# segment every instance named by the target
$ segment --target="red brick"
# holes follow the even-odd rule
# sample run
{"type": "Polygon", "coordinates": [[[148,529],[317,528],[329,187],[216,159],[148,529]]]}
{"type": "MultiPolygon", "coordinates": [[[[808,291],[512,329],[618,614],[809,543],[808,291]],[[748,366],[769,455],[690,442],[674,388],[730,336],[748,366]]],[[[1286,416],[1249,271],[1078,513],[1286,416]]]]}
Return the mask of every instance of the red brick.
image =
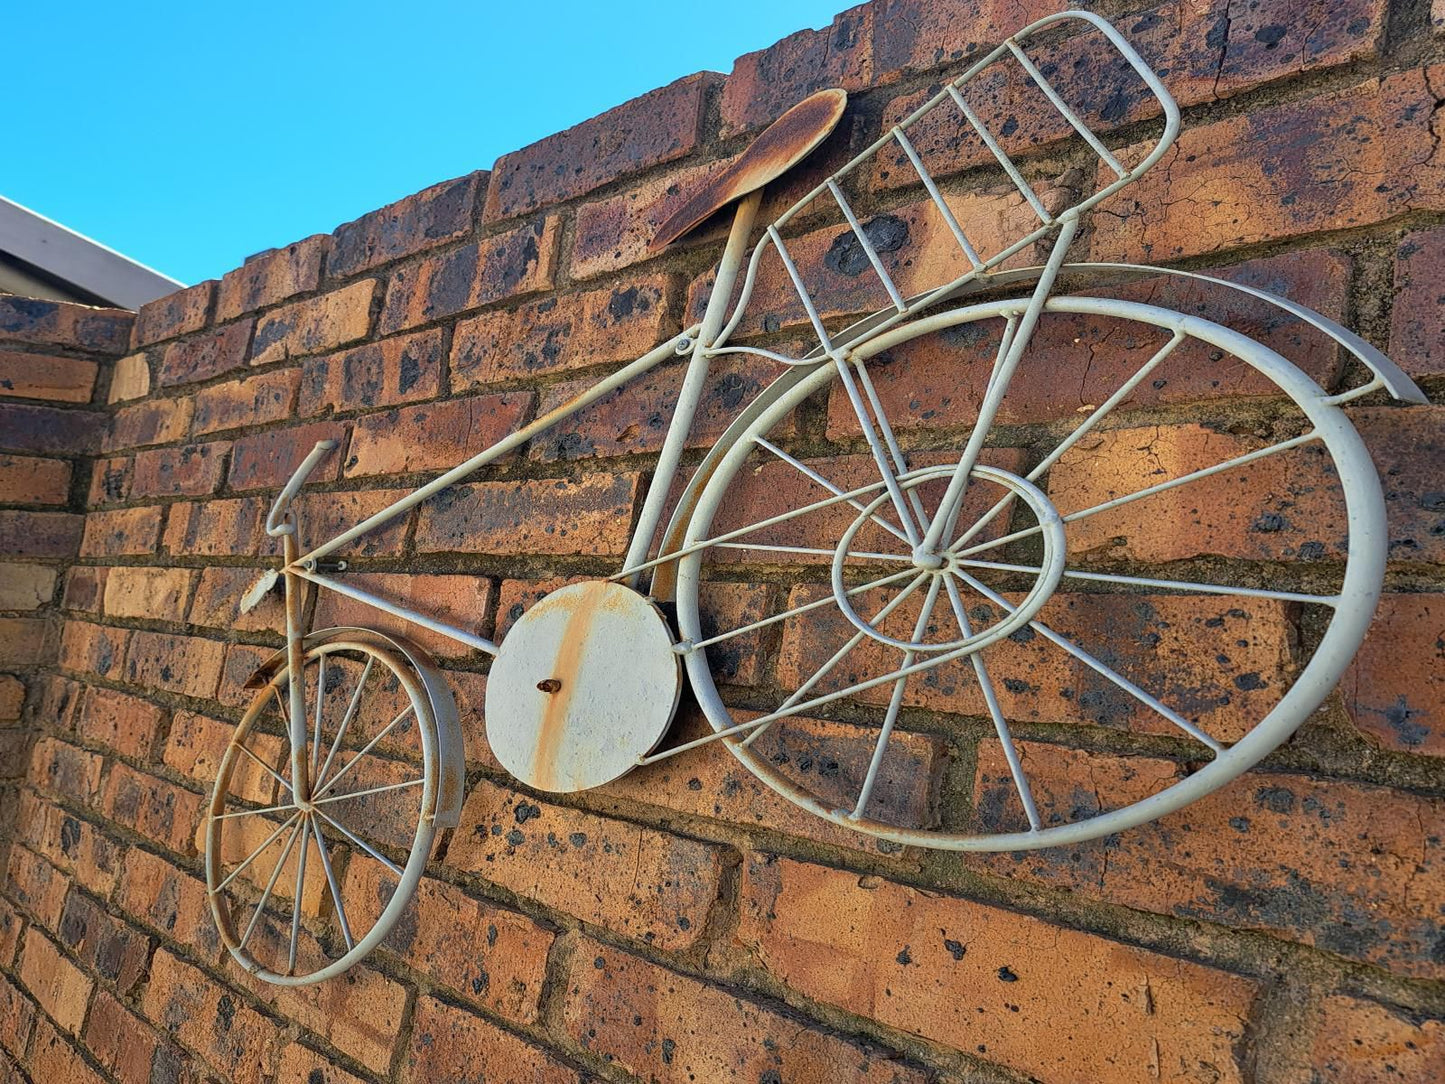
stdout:
{"type": "Polygon", "coordinates": [[[0,325],[6,340],[44,345],[61,345],[87,351],[120,354],[125,350],[136,315],[126,310],[88,307],[78,304],[7,295],[0,299],[0,325]]]}
{"type": "Polygon", "coordinates": [[[32,512],[0,509],[0,554],[30,557],[67,557],[75,555],[82,537],[85,521],[82,516],[58,512],[32,512]]]}
{"type": "MultiPolygon", "coordinates": [[[[197,504],[175,504],[170,507],[163,543],[163,551],[173,556],[209,556],[252,555],[274,551],[274,545],[262,532],[262,522],[271,502],[269,498],[256,497],[241,499],[212,500],[197,504]]],[[[263,461],[258,456],[258,470],[263,461]]]]}
{"type": "Polygon", "coordinates": [[[148,567],[118,567],[110,570],[105,587],[104,606],[107,617],[140,618],[177,621],[183,621],[196,574],[188,569],[148,567]]]}
{"type": "MultiPolygon", "coordinates": [[[[651,257],[649,246],[663,224],[712,176],[728,166],[728,160],[697,166],[679,166],[662,175],[646,180],[620,193],[580,205],[576,210],[575,233],[570,260],[570,273],[574,279],[584,279],[619,270],[651,257]]],[[[693,243],[722,236],[719,228],[692,230],[674,245],[693,243]]]]}
{"type": "Polygon", "coordinates": [[[304,365],[297,415],[307,417],[330,411],[341,412],[434,399],[441,389],[444,363],[443,335],[439,329],[382,340],[339,353],[309,360],[304,365]]]}
{"type": "Polygon", "coordinates": [[[64,1081],[68,1084],[106,1084],[105,1079],[84,1061],[75,1046],[43,1016],[37,1019],[27,1067],[35,1080],[64,1081]]]}
{"type": "MultiPolygon", "coordinates": [[[[946,284],[971,268],[934,202],[925,199],[861,221],[895,287],[906,297],[946,284]]],[[[785,243],[822,319],[874,312],[889,305],[889,296],[847,223],[820,227],[785,243]]],[[[988,259],[1029,234],[1038,225],[1031,209],[1012,187],[978,188],[946,199],[979,255],[988,259]]],[[[771,247],[759,261],[755,287],[736,334],[740,336],[812,325],[783,262],[771,247]]],[[[692,283],[688,303],[688,317],[699,319],[712,289],[713,273],[711,269],[692,283]]],[[[1002,266],[1031,263],[1026,250],[1002,266]]]]}
{"type": "Polygon", "coordinates": [[[0,966],[9,969],[13,967],[20,939],[25,926],[24,918],[17,912],[9,901],[0,898],[0,966]]]}
{"type": "Polygon", "coordinates": [[[125,847],[105,836],[87,821],[72,815],[57,805],[33,795],[23,795],[20,804],[25,840],[47,859],[74,877],[76,882],[98,896],[107,896],[115,885],[125,847]]]}
{"type": "Polygon", "coordinates": [[[1064,1083],[1141,1078],[1147,1070],[1163,1080],[1213,1079],[1220,1082],[1245,1080],[1234,1049],[1244,1040],[1257,983],[1212,969],[980,904],[786,859],[754,857],[744,863],[740,939],[776,979],[809,998],[872,1018],[888,1026],[982,1056],[1020,1072],[1064,1083]]]}
{"type": "Polygon", "coordinates": [[[246,1004],[240,996],[215,983],[198,970],[180,961],[165,948],[155,953],[150,978],[141,995],[140,1006],[144,1015],[239,1084],[261,1084],[275,1046],[281,1041],[274,1024],[246,1004]]]}
{"type": "Polygon", "coordinates": [[[1412,376],[1434,375],[1445,371],[1445,321],[1442,317],[1445,299],[1437,285],[1445,273],[1445,229],[1412,231],[1401,240],[1396,254],[1394,270],[1394,294],[1390,340],[1390,357],[1412,376]]]}
{"type": "Polygon", "coordinates": [[[472,457],[515,430],[528,413],[533,393],[520,391],[493,395],[481,395],[440,403],[411,406],[368,415],[356,420],[344,472],[348,478],[380,474],[403,474],[439,468],[449,468],[472,457]]]}
{"type": "Polygon", "coordinates": [[[35,1004],[8,978],[0,975],[0,1046],[19,1056],[23,1056],[29,1044],[36,1013],[35,1004]]]}
{"type": "Polygon", "coordinates": [[[1307,1072],[1312,1080],[1326,1081],[1330,1084],[1389,1084],[1393,1082],[1438,1080],[1445,1076],[1445,1024],[1437,1019],[1413,1019],[1380,1005],[1342,995],[1325,998],[1310,1016],[1312,1036],[1307,1072]]]}
{"type": "Polygon", "coordinates": [[[22,909],[43,926],[52,930],[58,925],[70,879],[52,865],[23,847],[12,845],[9,850],[6,885],[9,892],[22,909]]]}
{"type": "Polygon", "coordinates": [[[156,737],[166,717],[166,712],[158,706],[140,698],[98,687],[91,687],[86,694],[77,720],[76,733],[84,741],[105,746],[137,759],[148,759],[156,737]]]}
{"type": "Polygon", "coordinates": [[[113,367],[107,402],[111,404],[144,397],[149,393],[151,381],[148,358],[143,352],[120,358],[113,367]]]}
{"type": "Polygon", "coordinates": [[[417,263],[402,266],[391,274],[380,322],[380,333],[389,334],[523,294],[552,288],[561,220],[554,216],[537,219],[444,254],[425,257],[417,263]]]}
{"type": "Polygon", "coordinates": [[[196,436],[229,429],[264,425],[289,418],[301,376],[297,369],[275,371],[206,388],[196,394],[190,435],[196,436]]]}
{"type": "Polygon", "coordinates": [[[135,456],[134,477],[130,495],[140,498],[158,496],[200,496],[214,492],[219,486],[225,471],[226,455],[231,446],[229,442],[220,441],[143,451],[135,456]]]}
{"type": "Polygon", "coordinates": [[[135,457],[126,456],[94,460],[91,466],[91,480],[87,504],[93,509],[100,505],[125,501],[130,497],[134,479],[135,457]]]}
{"type": "Polygon", "coordinates": [[[415,542],[418,552],[531,553],[613,555],[625,552],[633,508],[638,494],[639,476],[635,474],[587,475],[580,483],[560,479],[476,484],[452,488],[447,494],[423,505],[418,517],[415,542]]]}
{"type": "Polygon", "coordinates": [[[1389,533],[1389,556],[1392,561],[1438,563],[1445,560],[1445,505],[1441,498],[1437,465],[1445,453],[1445,438],[1441,433],[1445,407],[1423,406],[1406,408],[1383,407],[1365,408],[1349,412],[1351,419],[1369,449],[1384,491],[1389,533]]]}
{"type": "Polygon", "coordinates": [[[499,1081],[526,1081],[538,1084],[581,1084],[582,1076],[545,1051],[529,1044],[483,1019],[429,997],[420,997],[417,1002],[409,1050],[401,1064],[399,1080],[406,1084],[446,1080],[462,1080],[472,1074],[478,1065],[485,1065],[487,1073],[499,1081]]]}
{"type": "Polygon", "coordinates": [[[676,275],[657,275],[627,285],[541,300],[511,310],[491,312],[457,324],[451,360],[451,386],[453,392],[507,380],[533,379],[540,375],[633,360],[681,329],[676,316],[680,299],[676,275]]]}
{"type": "MultiPolygon", "coordinates": [[[[1437,935],[1433,902],[1445,888],[1445,858],[1441,841],[1445,810],[1438,801],[1371,786],[1291,775],[1251,776],[1240,779],[1164,818],[1108,838],[1055,852],[1042,851],[972,860],[1010,877],[1064,886],[1079,894],[1156,912],[1210,921],[1234,928],[1260,929],[1406,975],[1439,978],[1445,969],[1432,951],[1437,935]]],[[[1044,824],[1076,819],[1142,799],[1184,778],[1187,769],[1175,762],[1145,757],[1114,757],[1034,743],[1021,743],[1021,756],[1044,824]]],[[[997,746],[991,739],[980,752],[975,804],[989,831],[1019,825],[1017,800],[997,746]]]]}
{"type": "Polygon", "coordinates": [[[189,427],[195,403],[192,398],[153,399],[118,410],[111,418],[110,429],[103,443],[104,451],[124,450],[151,444],[163,444],[183,438],[189,427]]]}
{"type": "Polygon", "coordinates": [[[168,782],[134,770],[123,764],[113,764],[100,805],[105,815],[163,846],[179,853],[189,854],[195,829],[204,813],[206,801],[202,796],[182,789],[168,782]]]}
{"type": "Polygon", "coordinates": [[[7,503],[56,505],[68,503],[72,465],[65,461],[0,455],[0,494],[7,503]]]}
{"type": "MultiPolygon", "coordinates": [[[[236,729],[235,724],[195,713],[182,711],[175,714],[163,751],[163,763],[209,787],[217,780],[221,762],[236,729]]],[[[271,776],[249,758],[238,756],[229,785],[229,793],[260,805],[272,804],[276,785],[271,776]]],[[[275,735],[253,735],[248,740],[247,748],[271,764],[282,763],[285,746],[283,739],[275,735]]]]}
{"type": "Polygon", "coordinates": [[[65,623],[62,634],[60,653],[60,665],[67,669],[95,674],[102,677],[119,677],[131,634],[129,630],[113,629],[85,622],[72,620],[65,623]]]}
{"type": "Polygon", "coordinates": [[[777,1080],[813,1084],[856,1082],[874,1084],[923,1084],[925,1073],[898,1065],[888,1053],[849,1043],[733,993],[668,970],[584,937],[574,948],[567,978],[563,1020],[568,1033],[583,1049],[640,1078],[661,1082],[747,1082],[777,1080]]]}
{"type": "Polygon", "coordinates": [[[280,429],[275,429],[243,437],[233,444],[229,480],[230,487],[237,490],[283,486],[317,442],[324,439],[340,440],[342,445],[323,457],[308,479],[313,482],[334,480],[337,476],[346,433],[346,428],[329,421],[280,429]]]}
{"type": "Polygon", "coordinates": [[[28,777],[35,788],[84,804],[98,793],[104,758],[73,745],[47,736],[37,742],[33,751],[28,777]]]}
{"type": "Polygon", "coordinates": [[[1310,233],[1366,225],[1409,211],[1445,207],[1430,125],[1434,99],[1426,80],[1439,78],[1433,69],[1421,69],[1373,81],[1347,91],[1256,110],[1246,115],[1186,130],[1158,167],[1104,206],[1108,212],[1095,217],[1091,251],[1094,259],[1162,261],[1310,233]]]}
{"type": "Polygon", "coordinates": [[[214,962],[223,950],[214,923],[204,881],[178,869],[173,861],[133,847],[126,855],[120,873],[115,901],[130,917],[177,941],[202,959],[214,962]]]}
{"type": "Polygon", "coordinates": [[[131,684],[163,689],[194,697],[209,697],[214,695],[218,684],[225,645],[206,639],[137,630],[133,636],[126,660],[126,680],[131,684]]]}
{"type": "Polygon", "coordinates": [[[1220,98],[1274,79],[1348,62],[1375,54],[1386,19],[1386,4],[1378,0],[1348,0],[1344,3],[1328,3],[1318,0],[1302,5],[1281,0],[1245,7],[1229,4],[1228,39],[1216,89],[1220,98]]]}
{"type": "Polygon", "coordinates": [[[530,801],[526,796],[484,781],[472,787],[447,858],[452,867],[478,874],[520,895],[667,951],[686,948],[697,941],[719,889],[724,855],[718,848],[636,825],[554,805],[530,801]]]}
{"type": "MultiPolygon", "coordinates": [[[[491,581],[483,576],[388,573],[366,573],[344,577],[347,584],[434,619],[474,633],[485,628],[491,615],[491,581]]],[[[367,604],[332,591],[323,591],[319,597],[314,624],[318,627],[357,625],[400,634],[438,657],[457,657],[471,654],[473,650],[457,641],[381,612],[367,604]]]]}
{"type": "Polygon", "coordinates": [[[106,910],[86,896],[73,889],[69,893],[57,932],[61,943],[90,971],[115,984],[117,989],[123,992],[129,991],[144,973],[149,955],[149,939],[119,919],[107,914],[106,910]]]}
{"type": "Polygon", "coordinates": [[[14,452],[48,455],[81,455],[93,453],[98,446],[104,425],[104,415],[92,411],[0,402],[0,450],[14,452]]]}
{"type": "MultiPolygon", "coordinates": [[[[386,489],[352,492],[302,493],[295,505],[308,541],[314,545],[354,526],[391,505],[412,491],[404,489],[386,489]]],[[[369,556],[400,553],[408,522],[415,513],[406,512],[387,523],[374,528],[363,536],[347,544],[343,552],[348,556],[369,556]]]]}
{"type": "Polygon", "coordinates": [[[0,564],[0,610],[13,611],[35,611],[50,602],[54,593],[56,569],[36,564],[4,562],[0,564]]]}
{"type": "Polygon", "coordinates": [[[88,403],[92,396],[98,368],[95,362],[42,354],[22,353],[0,350],[0,392],[9,397],[45,400],[55,402],[88,403]]]}
{"type": "Polygon", "coordinates": [[[0,675],[0,722],[14,722],[20,718],[26,687],[16,676],[8,675],[0,675]]]}
{"type": "Polygon", "coordinates": [[[95,995],[85,1029],[85,1044],[100,1064],[122,1084],[151,1084],[158,1047],[157,1040],[146,1025],[106,991],[100,990],[95,995]]]}
{"type": "Polygon", "coordinates": [[[454,180],[443,182],[365,215],[336,229],[328,265],[328,277],[343,278],[465,236],[471,231],[476,195],[488,177],[487,171],[479,171],[454,180]]]}
{"type": "Polygon", "coordinates": [[[573,198],[620,177],[686,156],[697,146],[707,90],[718,81],[710,72],[687,76],[497,160],[489,184],[484,213],[487,222],[519,215],[573,198]]]}
{"type": "Polygon", "coordinates": [[[65,609],[92,614],[96,614],[100,612],[106,580],[110,569],[102,567],[84,566],[74,566],[66,572],[62,605],[65,609]]]}
{"type": "Polygon", "coordinates": [[[1386,748],[1438,756],[1445,755],[1445,623],[1445,596],[1438,594],[1407,594],[1385,593],[1365,641],[1339,684],[1348,711],[1358,727],[1386,748]]]}
{"type": "Polygon", "coordinates": [[[139,507],[119,510],[93,512],[86,519],[80,549],[81,556],[147,555],[155,552],[160,532],[162,509],[157,507],[139,507]]]}
{"type": "MultiPolygon", "coordinates": [[[[456,994],[524,1025],[536,1022],[553,934],[525,916],[464,894],[460,888],[426,877],[419,884],[413,903],[383,945],[456,994]]],[[[374,924],[395,886],[392,879],[371,862],[350,865],[343,897],[359,902],[351,920],[364,929],[374,924]]]]}
{"type": "Polygon", "coordinates": [[[322,353],[366,337],[371,325],[371,309],[377,283],[369,279],[307,300],[297,302],[259,318],[251,353],[251,364],[257,365],[284,360],[291,357],[322,353]]]}
{"type": "Polygon", "coordinates": [[[94,984],[78,967],[63,955],[50,940],[32,930],[26,941],[18,971],[21,980],[31,992],[40,1006],[63,1028],[73,1034],[79,1031],[94,984]]]}
{"type": "Polygon", "coordinates": [[[285,1048],[281,1056],[275,1084],[365,1084],[361,1079],[336,1066],[330,1058],[293,1043],[285,1048]]]}
{"type": "Polygon", "coordinates": [[[162,387],[192,383],[211,379],[243,367],[255,322],[247,318],[169,345],[162,355],[158,370],[158,384],[162,387]]]}
{"type": "Polygon", "coordinates": [[[216,307],[216,320],[223,321],[281,302],[297,294],[314,290],[319,282],[322,257],[330,247],[330,236],[315,235],[285,247],[272,250],[249,259],[240,267],[222,276],[216,307]]]}
{"type": "MultiPolygon", "coordinates": [[[[538,461],[605,458],[616,455],[658,453],[672,419],[687,365],[681,362],[657,369],[634,380],[575,415],[559,422],[531,442],[528,458],[538,461]]],[[[748,357],[724,358],[713,363],[685,446],[692,448],[711,447],[747,404],[780,373],[780,367],[769,359],[748,357]]],[[[539,416],[561,406],[589,388],[592,382],[585,380],[549,386],[537,408],[539,416]]]]}
{"type": "Polygon", "coordinates": [[[768,124],[810,94],[821,89],[840,86],[850,91],[866,88],[872,80],[873,63],[874,11],[866,4],[839,13],[827,29],[799,31],[765,49],[738,57],[721,94],[721,136],[727,137],[768,124]]]}
{"type": "Polygon", "coordinates": [[[275,649],[234,643],[227,648],[221,684],[216,699],[228,705],[243,705],[256,695],[254,690],[244,688],[245,682],[276,653],[275,649]]]}
{"type": "MultiPolygon", "coordinates": [[[[597,793],[751,828],[763,828],[850,849],[898,854],[900,846],[834,825],[782,798],[730,756],[718,749],[701,751],[630,772],[597,793]]],[[[852,724],[790,717],[773,724],[751,747],[784,776],[840,807],[854,807],[878,737],[876,729],[852,724]]],[[[942,745],[928,736],[894,731],[882,764],[868,812],[871,819],[911,826],[930,822],[933,779],[944,763],[942,745]]],[[[675,733],[679,741],[692,740],[713,732],[696,710],[684,713],[675,733]]],[[[756,717],[760,712],[738,712],[737,720],[756,717]]]]}
{"type": "Polygon", "coordinates": [[[257,582],[262,573],[259,568],[237,568],[213,566],[202,571],[189,614],[190,623],[217,629],[234,629],[247,632],[266,631],[284,633],[284,602],[279,590],[267,595],[264,601],[248,613],[240,612],[240,602],[246,591],[257,582]]]}
{"type": "Polygon", "coordinates": [[[142,346],[201,329],[206,325],[218,283],[214,280],[208,280],[194,286],[182,289],[141,306],[135,318],[133,346],[142,346]]]}

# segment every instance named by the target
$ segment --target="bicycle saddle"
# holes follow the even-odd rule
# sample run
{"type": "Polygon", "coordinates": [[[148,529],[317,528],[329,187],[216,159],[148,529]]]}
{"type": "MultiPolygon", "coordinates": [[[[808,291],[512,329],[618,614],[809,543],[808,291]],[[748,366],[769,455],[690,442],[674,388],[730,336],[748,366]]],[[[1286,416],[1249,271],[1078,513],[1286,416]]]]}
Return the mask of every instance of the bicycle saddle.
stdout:
{"type": "Polygon", "coordinates": [[[662,225],[648,248],[649,253],[657,252],[733,201],[766,185],[803,159],[829,135],[842,117],[847,101],[847,91],[834,88],[818,91],[791,108],[764,130],[735,161],[711,179],[662,225]]]}

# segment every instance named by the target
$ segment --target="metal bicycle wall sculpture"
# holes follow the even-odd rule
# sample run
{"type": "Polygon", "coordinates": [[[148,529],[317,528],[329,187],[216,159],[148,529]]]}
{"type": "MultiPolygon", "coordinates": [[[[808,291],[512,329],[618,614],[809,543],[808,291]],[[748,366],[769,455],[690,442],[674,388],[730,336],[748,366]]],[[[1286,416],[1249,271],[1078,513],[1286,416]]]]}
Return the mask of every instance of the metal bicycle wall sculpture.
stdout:
{"type": "Polygon", "coordinates": [[[387,508],[309,551],[302,546],[292,498],[335,442],[317,444],[276,499],[266,523],[284,558],[246,597],[247,608],[284,582],[286,645],[251,678],[255,694],[220,764],[206,827],[205,871],[216,924],[234,959],[261,979],[294,986],[338,975],[381,943],[413,895],[439,829],[458,825],[466,773],[457,710],[445,679],[425,652],[397,635],[355,627],[303,630],[309,594],[330,590],[493,656],[484,706],[488,741],[498,761],[523,784],[545,791],[579,791],[715,740],[776,793],[824,819],[898,844],[976,851],[1042,848],[1105,836],[1170,812],[1236,778],[1285,740],[1331,691],[1363,638],[1383,581],[1387,537],[1380,481],[1342,405],[1380,389],[1405,402],[1425,401],[1411,381],[1375,348],[1323,316],[1253,288],[1165,268],[1064,262],[1084,215],[1156,164],[1176,138],[1180,114],[1162,83],[1111,25],[1086,11],[1042,18],[1003,42],[770,223],[746,254],[763,188],[822,142],[844,112],[845,93],[825,90],[790,110],[662,227],[659,249],[727,205],[737,206],[703,320],[387,508]],[[398,605],[348,581],[339,550],[665,362],[691,359],[623,567],[610,577],[560,588],[525,611],[499,643],[398,605]],[[1151,793],[1104,795],[1103,810],[1040,811],[1009,723],[1057,723],[1046,740],[1067,743],[1088,689],[1101,696],[1104,723],[1187,743],[1188,772],[1151,793]],[[984,818],[974,802],[934,802],[922,816],[888,784],[911,708],[967,685],[950,708],[990,744],[1009,810],[984,818]],[[1359,360],[1359,386],[1332,395],[1271,347],[1198,316],[1155,305],[1061,290],[1148,275],[1249,295],[1359,360]],[[1152,138],[1114,152],[1048,80],[1037,57],[1060,41],[1113,50],[1112,70],[1158,99],[1152,138]],[[1029,124],[1091,158],[1104,182],[1082,198],[1041,197],[1006,151],[1031,133],[990,130],[972,93],[1005,80],[1037,97],[1029,124]],[[787,367],[740,414],[698,465],[653,548],[712,360],[741,352],[787,367]],[[1185,456],[1142,449],[1128,422],[1207,397],[1221,382],[1268,405],[1268,422],[1245,436],[1201,421],[1185,456]],[[1016,190],[1012,232],[969,219],[969,193],[944,193],[926,161],[960,139],[998,165],[1016,190]],[[1081,375],[1060,370],[1080,342],[1109,336],[1128,370],[1025,435],[1011,398],[1081,375]],[[867,766],[825,779],[767,751],[794,718],[844,719],[870,736],[867,766]],[[876,289],[875,315],[841,329],[818,304],[798,251],[830,224],[855,261],[854,289],[876,289]],[[857,215],[885,167],[927,191],[909,234],[931,239],[928,260],[885,247],[857,215]],[[733,341],[767,276],[795,291],[816,345],[799,356],[733,341]],[[1263,651],[1250,623],[1286,606],[1307,614],[1318,632],[1266,681],[1236,683],[1234,657],[1263,651]],[[1247,554],[1214,545],[1224,528],[1273,516],[1290,501],[1342,510],[1337,536],[1306,543],[1286,529],[1254,533],[1247,554]],[[977,358],[978,386],[951,388],[952,429],[920,424],[918,375],[940,349],[977,358]],[[1127,666],[1106,649],[1111,617],[1147,605],[1164,633],[1127,666]],[[1218,681],[1179,695],[1179,637],[1218,636],[1218,681]],[[659,749],[681,699],[684,673],[711,733],[659,749]],[[737,681],[737,643],[747,643],[773,667],[763,680],[737,681]],[[815,420],[811,460],[794,419],[806,401],[815,420]],[[818,403],[826,400],[826,454],[816,450],[818,403]],[[1016,267],[1034,245],[1048,253],[1042,267],[1016,267]],[[1200,599],[1220,604],[1215,618],[1198,618],[1200,599]]]}

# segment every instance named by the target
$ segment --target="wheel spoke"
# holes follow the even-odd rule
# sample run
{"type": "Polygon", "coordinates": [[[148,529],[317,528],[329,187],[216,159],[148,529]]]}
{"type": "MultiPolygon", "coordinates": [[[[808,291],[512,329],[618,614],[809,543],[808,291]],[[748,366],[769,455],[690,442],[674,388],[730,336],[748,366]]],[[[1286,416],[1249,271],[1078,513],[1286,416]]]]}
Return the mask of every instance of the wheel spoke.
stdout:
{"type": "Polygon", "coordinates": [[[322,718],[325,693],[327,656],[323,652],[318,658],[318,677],[316,683],[316,701],[314,717],[314,736],[311,749],[310,768],[313,781],[317,778],[322,737],[322,718]]]}
{"type": "Polygon", "coordinates": [[[387,867],[399,880],[403,875],[402,869],[353,833],[343,825],[320,809],[316,809],[315,813],[324,819],[346,837],[351,843],[360,848],[373,858],[387,867]]]}
{"type": "MultiPolygon", "coordinates": [[[[754,441],[755,445],[768,451],[797,470],[816,484],[837,496],[843,496],[843,491],[821,474],[782,450],[774,444],[758,436],[754,441]]],[[[902,541],[907,542],[907,536],[903,530],[880,516],[872,514],[870,520],[902,541]]],[[[862,501],[849,499],[848,504],[860,513],[867,507],[862,501]]]]}
{"type": "Polygon", "coordinates": [[[414,704],[408,703],[402,710],[357,753],[318,790],[313,795],[313,803],[329,790],[381,740],[409,714],[414,710],[414,704]]]}
{"type": "Polygon", "coordinates": [[[216,815],[214,819],[225,819],[283,811],[296,808],[293,802],[281,805],[252,809],[244,809],[223,814],[216,815]]]}
{"type": "Polygon", "coordinates": [[[243,950],[270,898],[285,862],[289,856],[299,836],[306,826],[303,819],[297,823],[285,845],[267,882],[261,897],[255,908],[251,920],[238,944],[238,950],[243,950]]]}
{"type": "Polygon", "coordinates": [[[312,783],[313,797],[320,792],[324,778],[342,744],[348,727],[357,709],[367,680],[372,669],[375,657],[368,655],[367,661],[329,751],[326,759],[312,783]]]}
{"type": "MultiPolygon", "coordinates": [[[[834,602],[833,596],[830,594],[813,602],[801,605],[760,620],[691,644],[688,650],[699,650],[714,644],[810,611],[828,606],[834,602]]],[[[911,567],[902,571],[849,589],[846,594],[853,595],[887,585],[917,574],[915,569],[911,567]]]]}
{"type": "Polygon", "coordinates": [[[212,894],[219,892],[225,888],[241,873],[287,829],[301,816],[299,810],[279,826],[219,884],[211,890],[212,894]]]}
{"type": "MultiPolygon", "coordinates": [[[[1146,362],[1103,403],[1098,406],[1076,427],[1037,465],[1025,476],[1027,481],[1035,481],[1125,399],[1160,364],[1172,354],[1184,337],[1183,331],[1176,331],[1167,343],[1146,362]]],[[[1013,504],[1017,497],[1011,492],[1002,498],[952,544],[956,547],[963,546],[980,532],[985,526],[1013,504]]]]}
{"type": "MultiPolygon", "coordinates": [[[[1060,516],[1065,523],[1074,522],[1195,481],[1292,449],[1319,438],[1318,432],[1312,430],[1304,434],[1193,472],[1099,504],[1060,516]]],[[[1041,532],[1043,528],[1038,524],[965,549],[949,548],[958,557],[970,556],[1041,532]]]]}
{"type": "Polygon", "coordinates": [[[357,798],[368,795],[407,788],[423,784],[424,777],[398,783],[381,786],[315,799],[313,804],[317,805],[357,798]]]}
{"type": "Polygon", "coordinates": [[[243,743],[233,742],[236,748],[262,768],[289,792],[293,789],[290,783],[255,754],[248,749],[243,743]]]}
{"type": "MultiPolygon", "coordinates": [[[[1032,830],[1037,831],[1041,828],[1041,821],[1009,727],[998,701],[996,691],[981,657],[981,650],[971,653],[970,659],[1018,794],[1032,830]]],[[[962,634],[966,639],[973,635],[955,577],[947,575],[946,580],[950,603],[962,634]]]]}
{"type": "Polygon", "coordinates": [[[309,817],[310,823],[316,839],[321,860],[330,891],[336,908],[338,920],[348,951],[352,950],[355,945],[342,901],[341,894],[332,866],[323,833],[317,817],[309,817]]]}
{"type": "MultiPolygon", "coordinates": [[[[806,680],[782,702],[778,711],[785,711],[802,699],[849,654],[858,647],[867,636],[860,629],[806,680]]],[[[896,596],[874,615],[870,623],[883,620],[912,595],[929,573],[917,572],[911,582],[896,596]]],[[[764,734],[771,724],[758,728],[741,743],[747,747],[764,734]]],[[[830,595],[827,601],[833,601],[830,595]]]]}
{"type": "Polygon", "coordinates": [[[839,377],[860,424],[860,428],[872,454],[884,485],[887,490],[911,548],[916,548],[920,540],[916,525],[909,511],[894,469],[890,464],[877,432],[846,361],[840,356],[834,356],[833,360],[839,377]]]}
{"type": "MultiPolygon", "coordinates": [[[[1315,604],[1333,607],[1338,605],[1340,596],[1313,594],[1243,587],[1194,581],[1185,581],[1080,571],[1065,569],[1062,576],[1076,579],[1125,585],[1223,595],[1260,598],[1315,604]]],[[[1043,571],[1037,566],[975,560],[958,560],[958,566],[1033,574],[1043,571]]]]}
{"type": "MultiPolygon", "coordinates": [[[[857,800],[850,818],[856,820],[862,818],[873,792],[884,755],[901,707],[907,681],[907,677],[900,677],[895,682],[882,726],[857,800]]],[[[925,633],[936,603],[943,577],[933,576],[913,632],[913,641],[920,641],[925,633]]],[[[904,651],[902,664],[905,669],[915,661],[917,652],[904,651]]]]}
{"type": "MultiPolygon", "coordinates": [[[[853,362],[858,378],[893,463],[893,468],[898,476],[905,476],[909,470],[906,457],[900,447],[866,367],[865,361],[854,356],[853,362]]],[[[906,494],[914,513],[916,523],[925,531],[927,530],[927,516],[920,496],[916,488],[910,488],[906,494]]]]}
{"type": "MultiPolygon", "coordinates": [[[[1223,747],[1200,728],[1074,643],[1039,621],[1029,621],[1029,627],[1069,653],[1201,743],[1216,753],[1223,752],[1223,747]]],[[[954,574],[1008,613],[1013,613],[1015,609],[1001,596],[973,577],[960,571],[952,570],[954,574]]]]}

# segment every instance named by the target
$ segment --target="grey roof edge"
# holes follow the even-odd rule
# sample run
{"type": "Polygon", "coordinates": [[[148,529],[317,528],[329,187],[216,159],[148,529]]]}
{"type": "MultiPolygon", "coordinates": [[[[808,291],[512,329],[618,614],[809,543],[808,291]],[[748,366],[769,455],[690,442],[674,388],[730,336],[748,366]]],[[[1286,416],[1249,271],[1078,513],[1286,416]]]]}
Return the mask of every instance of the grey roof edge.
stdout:
{"type": "Polygon", "coordinates": [[[184,284],[19,204],[0,196],[0,249],[63,282],[69,283],[116,306],[136,310],[143,304],[184,288],[184,284]]]}

